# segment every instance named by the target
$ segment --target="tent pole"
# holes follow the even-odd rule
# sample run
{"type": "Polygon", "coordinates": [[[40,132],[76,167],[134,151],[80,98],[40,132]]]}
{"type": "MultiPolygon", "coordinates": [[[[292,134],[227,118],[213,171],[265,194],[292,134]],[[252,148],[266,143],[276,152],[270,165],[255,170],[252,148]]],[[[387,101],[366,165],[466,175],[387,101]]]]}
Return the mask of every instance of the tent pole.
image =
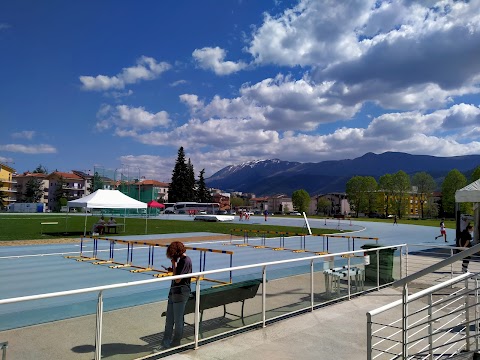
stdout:
{"type": "Polygon", "coordinates": [[[85,214],[84,229],[84,237],[86,237],[86,233],[87,217],[87,207],[85,207],[85,214]]]}

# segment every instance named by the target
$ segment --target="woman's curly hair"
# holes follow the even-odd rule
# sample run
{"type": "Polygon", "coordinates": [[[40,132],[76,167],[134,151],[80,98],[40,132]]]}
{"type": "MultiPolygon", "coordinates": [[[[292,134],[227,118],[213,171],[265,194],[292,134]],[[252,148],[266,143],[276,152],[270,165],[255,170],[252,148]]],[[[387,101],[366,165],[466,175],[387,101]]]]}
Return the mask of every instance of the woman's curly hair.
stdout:
{"type": "Polygon", "coordinates": [[[186,249],[183,243],[179,241],[174,241],[167,247],[166,254],[167,258],[172,259],[178,259],[184,252],[185,254],[186,249]]]}

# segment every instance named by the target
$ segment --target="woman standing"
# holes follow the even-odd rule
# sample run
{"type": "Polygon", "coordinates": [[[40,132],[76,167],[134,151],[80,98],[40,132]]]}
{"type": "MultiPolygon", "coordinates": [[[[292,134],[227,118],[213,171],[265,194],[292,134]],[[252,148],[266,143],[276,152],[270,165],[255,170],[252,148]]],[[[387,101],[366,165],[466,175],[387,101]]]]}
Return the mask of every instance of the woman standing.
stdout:
{"type": "MultiPolygon", "coordinates": [[[[191,289],[190,290],[191,277],[180,279],[172,281],[168,297],[168,301],[164,334],[162,342],[162,347],[167,348],[180,345],[180,341],[183,336],[185,306],[189,298],[191,289]]],[[[166,255],[171,261],[171,266],[168,270],[174,273],[172,275],[180,275],[187,274],[192,272],[192,260],[185,254],[186,248],[182,242],[176,241],[170,244],[166,251],[166,255]]]]}

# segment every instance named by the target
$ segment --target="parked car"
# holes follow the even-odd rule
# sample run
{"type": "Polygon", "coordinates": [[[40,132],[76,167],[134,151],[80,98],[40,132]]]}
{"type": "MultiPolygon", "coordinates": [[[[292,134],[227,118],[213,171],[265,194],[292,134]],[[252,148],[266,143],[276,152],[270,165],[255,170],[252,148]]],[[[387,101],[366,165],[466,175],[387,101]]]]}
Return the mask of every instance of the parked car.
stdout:
{"type": "Polygon", "coordinates": [[[225,210],[220,210],[216,212],[218,213],[216,214],[221,215],[228,215],[228,212],[225,210]]]}
{"type": "Polygon", "coordinates": [[[207,213],[207,211],[203,210],[201,210],[201,212],[200,210],[198,214],[202,215],[206,215],[207,213]]]}
{"type": "Polygon", "coordinates": [[[173,214],[176,213],[172,210],[167,209],[163,212],[166,214],[173,214]]]}
{"type": "Polygon", "coordinates": [[[292,212],[290,212],[289,215],[301,216],[302,214],[300,212],[296,211],[292,212]]]}

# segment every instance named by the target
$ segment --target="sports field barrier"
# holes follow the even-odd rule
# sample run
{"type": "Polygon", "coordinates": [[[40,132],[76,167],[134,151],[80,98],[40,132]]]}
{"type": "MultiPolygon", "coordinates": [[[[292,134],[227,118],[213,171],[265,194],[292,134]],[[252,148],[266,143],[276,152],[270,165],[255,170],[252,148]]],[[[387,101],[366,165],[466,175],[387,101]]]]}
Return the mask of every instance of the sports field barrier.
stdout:
{"type": "MultiPolygon", "coordinates": [[[[127,355],[123,344],[151,337],[153,331],[156,335],[163,324],[142,306],[135,306],[130,309],[136,315],[135,319],[144,319],[145,323],[136,330],[134,326],[125,327],[123,315],[114,323],[117,312],[106,312],[104,305],[112,302],[112,293],[118,289],[136,288],[133,293],[142,293],[142,288],[167,281],[189,277],[197,278],[195,285],[195,311],[192,315],[194,327],[184,338],[180,346],[184,348],[189,346],[197,348],[202,344],[248,328],[263,327],[282,319],[316,309],[343,299],[348,299],[379,287],[375,284],[367,284],[365,288],[355,286],[353,277],[347,276],[334,283],[341,289],[325,288],[325,278],[331,265],[338,266],[346,266],[345,270],[347,274],[354,269],[363,266],[360,259],[353,261],[354,257],[345,255],[363,255],[364,250],[359,250],[355,253],[345,252],[320,256],[316,255],[299,258],[265,262],[169,277],[153,278],[138,281],[119,283],[53,293],[32,295],[16,298],[0,299],[0,307],[5,305],[30,301],[41,301],[45,299],[74,296],[83,296],[88,293],[96,295],[97,303],[96,324],[91,320],[91,327],[75,320],[67,330],[66,323],[62,323],[62,327],[54,340],[49,331],[40,331],[36,326],[37,339],[41,339],[47,351],[60,348],[68,355],[80,355],[72,351],[76,345],[85,348],[85,343],[76,341],[78,332],[91,332],[88,338],[95,339],[94,345],[86,356],[101,360],[102,346],[106,346],[104,355],[117,355],[127,359],[152,358],[152,346],[158,344],[157,340],[149,340],[145,346],[135,345],[127,355]],[[244,323],[236,318],[229,319],[227,324],[211,321],[203,330],[203,336],[200,331],[200,296],[202,288],[211,287],[201,280],[205,277],[220,276],[234,271],[234,284],[241,281],[258,278],[262,279],[261,287],[255,298],[251,300],[245,311],[244,323]],[[293,276],[277,276],[278,266],[293,268],[303,268],[302,273],[293,276]]],[[[13,348],[12,351],[24,352],[26,346],[33,349],[35,345],[28,341],[30,333],[26,332],[24,337],[17,342],[23,342],[23,348],[13,348]]],[[[155,307],[155,313],[167,308],[166,300],[155,307]]],[[[219,310],[218,314],[207,315],[207,320],[217,319],[217,315],[221,315],[219,310]]],[[[375,253],[383,248],[370,250],[375,253]]],[[[400,272],[395,279],[403,277],[400,272]]],[[[13,358],[26,358],[13,355],[13,358]]],[[[406,246],[402,244],[394,247],[406,246]]],[[[167,353],[170,349],[161,352],[167,353]]]]}
{"type": "Polygon", "coordinates": [[[261,241],[261,246],[256,245],[255,248],[270,248],[277,251],[280,250],[290,250],[296,252],[311,252],[318,255],[322,255],[329,252],[329,239],[334,238],[338,238],[347,239],[348,245],[348,251],[355,251],[355,240],[371,240],[378,243],[379,238],[375,237],[369,237],[327,234],[310,234],[290,232],[274,231],[250,229],[237,229],[230,229],[230,244],[233,244],[233,236],[239,233],[243,233],[243,244],[237,245],[238,246],[249,246],[249,239],[251,234],[259,235],[256,238],[260,237],[261,241]],[[322,251],[320,252],[309,251],[305,248],[306,236],[311,236],[322,237],[322,251]],[[285,237],[291,237],[300,236],[300,249],[285,249],[285,237]],[[279,239],[279,247],[266,247],[266,241],[267,235],[277,235],[279,239]],[[350,243],[350,238],[353,241],[350,243]]]}
{"type": "MultiPolygon", "coordinates": [[[[165,269],[158,269],[154,267],[154,253],[156,247],[166,248],[169,245],[157,243],[153,240],[146,241],[126,240],[122,240],[104,237],[87,236],[81,238],[80,253],[78,256],[66,256],[66,258],[76,259],[78,261],[82,261],[91,262],[95,265],[100,265],[111,264],[109,267],[113,269],[124,268],[133,268],[129,271],[135,273],[148,272],[154,272],[153,277],[159,277],[172,276],[173,273],[165,269]],[[143,266],[133,264],[133,251],[135,245],[144,246],[148,246],[148,266],[143,266]],[[115,261],[114,254],[115,244],[127,244],[127,253],[125,262],[115,261]],[[109,241],[109,259],[102,259],[98,257],[98,245],[99,241],[109,241]],[[84,255],[84,239],[93,239],[92,257],[84,255]]],[[[184,246],[188,250],[198,251],[200,256],[200,264],[199,268],[201,272],[206,270],[206,256],[207,252],[225,254],[230,255],[229,266],[233,267],[233,251],[212,249],[200,247],[184,246]]],[[[224,284],[226,282],[210,279],[201,279],[208,281],[216,282],[224,284]]],[[[232,276],[230,273],[230,284],[232,280],[232,276]]]]}

